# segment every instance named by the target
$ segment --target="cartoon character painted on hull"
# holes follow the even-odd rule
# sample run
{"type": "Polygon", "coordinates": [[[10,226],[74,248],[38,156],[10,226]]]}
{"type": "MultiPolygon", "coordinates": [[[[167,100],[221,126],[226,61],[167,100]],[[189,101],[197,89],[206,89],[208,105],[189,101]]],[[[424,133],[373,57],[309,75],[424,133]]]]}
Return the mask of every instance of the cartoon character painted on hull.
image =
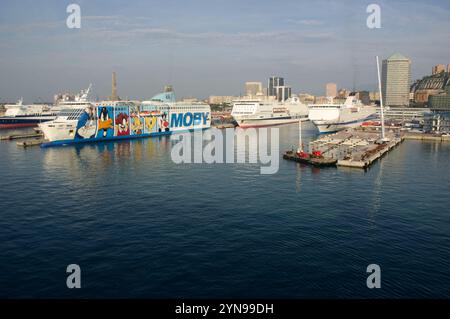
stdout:
{"type": "Polygon", "coordinates": [[[95,137],[96,127],[95,121],[93,119],[93,117],[94,111],[92,107],[87,107],[81,115],[78,120],[75,135],[75,139],[87,139],[95,137]]]}
{"type": "Polygon", "coordinates": [[[116,125],[116,136],[122,136],[129,135],[130,133],[129,121],[129,117],[128,114],[123,113],[119,113],[116,117],[115,123],[116,125]]]}
{"type": "Polygon", "coordinates": [[[144,129],[145,133],[153,133],[157,131],[157,124],[156,126],[157,121],[157,117],[153,116],[148,116],[143,118],[144,120],[144,129]]]}
{"type": "Polygon", "coordinates": [[[114,128],[112,116],[113,111],[112,107],[99,107],[98,124],[98,130],[97,137],[101,137],[105,138],[108,137],[112,137],[114,133],[114,128]]]}
{"type": "Polygon", "coordinates": [[[161,132],[167,132],[170,130],[169,127],[169,123],[167,117],[168,117],[167,112],[165,112],[159,117],[158,122],[159,126],[158,131],[161,132]]]}
{"type": "Polygon", "coordinates": [[[134,135],[139,135],[143,133],[143,120],[139,115],[138,113],[133,113],[131,116],[131,133],[134,135]]]}

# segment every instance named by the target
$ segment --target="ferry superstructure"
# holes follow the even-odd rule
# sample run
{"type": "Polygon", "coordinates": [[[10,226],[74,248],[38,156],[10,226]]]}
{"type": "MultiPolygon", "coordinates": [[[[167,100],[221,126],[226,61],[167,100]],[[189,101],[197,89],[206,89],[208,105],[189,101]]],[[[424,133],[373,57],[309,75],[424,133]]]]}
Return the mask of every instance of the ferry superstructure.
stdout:
{"type": "Polygon", "coordinates": [[[300,121],[304,121],[308,119],[308,108],[306,104],[301,103],[298,97],[294,96],[284,102],[261,100],[263,99],[244,99],[233,101],[233,108],[231,114],[238,124],[242,128],[278,125],[292,123],[300,121]]]}
{"type": "Polygon", "coordinates": [[[351,94],[343,104],[328,103],[322,104],[313,104],[309,106],[309,118],[318,129],[320,133],[330,133],[339,131],[349,127],[356,127],[360,125],[365,121],[372,120],[377,118],[376,109],[374,106],[367,106],[361,103],[354,94],[351,94]]]}
{"type": "Polygon", "coordinates": [[[77,109],[90,106],[92,103],[89,99],[89,94],[92,87],[91,83],[88,88],[85,90],[81,90],[79,94],[76,94],[73,100],[65,100],[61,101],[52,108],[54,110],[60,112],[58,111],[63,111],[67,112],[73,109],[77,109]]]}
{"type": "Polygon", "coordinates": [[[174,92],[170,91],[155,95],[152,99],[139,104],[129,101],[106,101],[76,108],[66,111],[62,111],[54,121],[43,123],[39,125],[48,141],[42,145],[43,147],[87,142],[93,142],[167,135],[179,132],[210,128],[211,118],[211,112],[209,104],[199,103],[190,103],[176,102],[174,92]]]}

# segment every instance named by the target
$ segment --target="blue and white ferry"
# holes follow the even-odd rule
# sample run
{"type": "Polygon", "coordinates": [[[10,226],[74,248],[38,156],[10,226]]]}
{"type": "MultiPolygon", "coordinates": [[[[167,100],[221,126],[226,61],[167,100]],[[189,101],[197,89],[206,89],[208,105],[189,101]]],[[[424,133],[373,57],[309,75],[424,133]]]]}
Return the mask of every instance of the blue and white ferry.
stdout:
{"type": "Polygon", "coordinates": [[[320,133],[331,133],[346,129],[347,128],[360,126],[365,121],[377,119],[376,108],[373,106],[367,105],[363,105],[361,101],[356,98],[355,93],[353,93],[348,96],[343,104],[328,103],[322,104],[315,104],[309,105],[309,112],[308,117],[318,129],[320,133]]]}
{"type": "Polygon", "coordinates": [[[176,133],[210,128],[211,120],[211,110],[209,105],[201,102],[190,103],[176,102],[174,92],[169,89],[165,92],[155,95],[151,100],[138,103],[127,101],[106,101],[98,103],[91,103],[87,106],[73,107],[66,110],[62,110],[55,120],[39,124],[46,140],[42,145],[43,147],[91,142],[106,141],[168,135],[176,133]]]}

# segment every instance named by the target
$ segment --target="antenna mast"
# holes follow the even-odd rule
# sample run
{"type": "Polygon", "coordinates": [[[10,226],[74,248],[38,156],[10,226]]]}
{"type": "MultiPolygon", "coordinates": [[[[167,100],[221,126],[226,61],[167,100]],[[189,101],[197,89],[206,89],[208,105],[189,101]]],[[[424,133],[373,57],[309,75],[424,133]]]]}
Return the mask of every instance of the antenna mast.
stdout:
{"type": "Polygon", "coordinates": [[[380,99],[380,103],[381,123],[381,136],[383,141],[387,140],[386,139],[385,136],[385,132],[384,113],[383,98],[382,94],[381,81],[380,73],[379,60],[378,56],[376,56],[377,65],[378,81],[379,91],[380,99]]]}

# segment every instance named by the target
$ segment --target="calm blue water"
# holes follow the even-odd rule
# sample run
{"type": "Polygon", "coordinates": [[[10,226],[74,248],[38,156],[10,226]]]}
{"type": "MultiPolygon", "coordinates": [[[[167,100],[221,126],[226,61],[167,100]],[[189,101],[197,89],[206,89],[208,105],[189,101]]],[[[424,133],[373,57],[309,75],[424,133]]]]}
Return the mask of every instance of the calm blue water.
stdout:
{"type": "MultiPolygon", "coordinates": [[[[176,165],[170,159],[170,141],[167,137],[123,142],[48,149],[16,147],[15,142],[0,142],[0,297],[141,297],[156,298],[179,297],[268,297],[309,298],[450,297],[450,143],[406,141],[366,172],[343,168],[316,169],[281,160],[279,173],[263,177],[256,164],[210,165],[204,164],[176,165]],[[66,289],[66,266],[73,263],[80,264],[82,272],[82,290],[66,289]],[[380,264],[382,272],[382,289],[370,290],[366,287],[366,266],[372,263],[380,264]]],[[[297,143],[298,129],[296,125],[280,127],[281,150],[297,143]]],[[[314,127],[306,125],[303,132],[307,139],[315,135],[314,127]]]]}

